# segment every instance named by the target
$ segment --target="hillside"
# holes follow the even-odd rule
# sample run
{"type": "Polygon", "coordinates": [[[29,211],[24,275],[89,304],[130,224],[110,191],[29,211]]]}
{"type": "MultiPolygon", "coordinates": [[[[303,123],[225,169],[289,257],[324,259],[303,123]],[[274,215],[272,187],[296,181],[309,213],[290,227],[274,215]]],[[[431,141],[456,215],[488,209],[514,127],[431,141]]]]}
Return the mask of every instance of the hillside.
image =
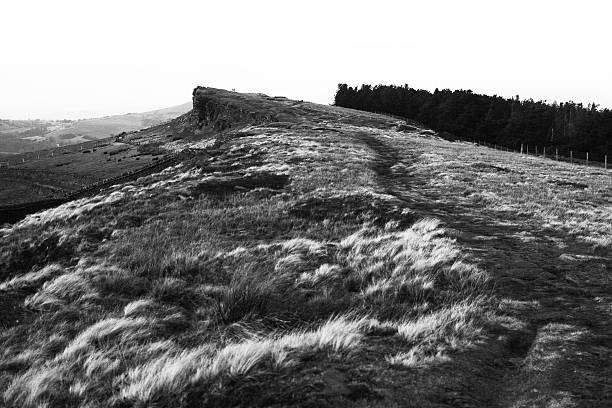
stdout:
{"type": "MultiPolygon", "coordinates": [[[[104,138],[82,143],[11,155],[0,159],[0,224],[15,219],[5,214],[7,208],[49,201],[66,200],[76,196],[80,196],[89,191],[140,176],[145,172],[163,169],[162,163],[168,164],[174,161],[174,152],[161,148],[160,144],[183,138],[185,131],[173,129],[178,120],[172,123],[164,123],[129,133],[123,132],[118,136],[104,138]]],[[[170,109],[165,112],[169,115],[176,115],[178,111],[170,109]]]]}
{"type": "Polygon", "coordinates": [[[5,155],[34,151],[62,146],[66,146],[89,141],[101,139],[124,132],[129,132],[157,125],[175,118],[191,110],[191,102],[177,106],[141,113],[132,113],[88,119],[76,120],[48,121],[42,120],[24,121],[0,120],[0,156],[5,155]]]}
{"type": "Polygon", "coordinates": [[[178,160],[164,170],[111,186],[101,192],[43,211],[0,229],[0,386],[3,404],[12,407],[64,406],[73,407],[225,407],[229,406],[372,407],[461,407],[603,406],[612,399],[612,277],[612,172],[442,140],[432,130],[375,114],[256,94],[243,94],[208,88],[195,88],[192,111],[163,126],[132,133],[112,143],[155,147],[178,160]]]}
{"type": "Polygon", "coordinates": [[[37,150],[47,148],[56,147],[55,143],[42,137],[46,133],[51,129],[55,129],[64,126],[72,121],[59,122],[61,121],[32,120],[34,121],[0,119],[0,160],[20,152],[37,150]]]}
{"type": "Polygon", "coordinates": [[[335,97],[335,105],[344,107],[397,115],[421,122],[440,132],[447,138],[471,141],[481,141],[518,150],[522,145],[531,146],[532,151],[539,146],[540,151],[557,152],[562,156],[590,160],[585,156],[588,151],[591,160],[602,162],[612,153],[612,109],[601,109],[593,102],[586,106],[573,102],[549,103],[532,99],[520,100],[518,95],[510,99],[473,93],[471,90],[436,90],[432,93],[421,89],[414,89],[407,86],[363,85],[359,88],[349,87],[345,84],[339,84],[335,97]]]}
{"type": "Polygon", "coordinates": [[[99,139],[124,132],[128,132],[157,125],[177,117],[187,112],[191,109],[191,102],[176,106],[142,113],[132,113],[91,119],[79,120],[64,128],[55,130],[44,135],[49,139],[59,144],[71,143],[70,144],[99,139]]]}

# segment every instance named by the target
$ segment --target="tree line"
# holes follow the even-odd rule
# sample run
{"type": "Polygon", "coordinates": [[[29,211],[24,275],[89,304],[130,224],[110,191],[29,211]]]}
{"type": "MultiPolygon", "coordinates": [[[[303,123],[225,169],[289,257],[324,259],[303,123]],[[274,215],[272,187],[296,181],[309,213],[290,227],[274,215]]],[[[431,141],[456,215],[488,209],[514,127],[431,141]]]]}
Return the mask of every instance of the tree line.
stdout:
{"type": "Polygon", "coordinates": [[[602,160],[605,154],[609,155],[612,142],[612,111],[608,109],[601,109],[594,102],[585,106],[580,103],[569,102],[549,104],[545,101],[521,100],[518,95],[514,98],[476,94],[469,90],[436,89],[433,93],[425,90],[411,88],[407,85],[401,86],[386,85],[350,87],[346,84],[339,84],[335,97],[335,105],[362,110],[397,115],[420,122],[439,132],[447,132],[447,136],[461,139],[483,141],[516,149],[522,144],[558,149],[560,153],[572,150],[578,152],[588,152],[593,160],[602,160]]]}

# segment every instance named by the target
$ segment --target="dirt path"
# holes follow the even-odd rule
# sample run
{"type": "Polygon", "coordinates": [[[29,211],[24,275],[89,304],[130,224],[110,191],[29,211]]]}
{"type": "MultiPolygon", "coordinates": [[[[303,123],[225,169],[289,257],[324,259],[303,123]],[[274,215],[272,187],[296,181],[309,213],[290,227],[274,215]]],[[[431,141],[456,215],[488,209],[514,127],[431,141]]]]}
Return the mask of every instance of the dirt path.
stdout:
{"type": "MultiPolygon", "coordinates": [[[[500,300],[500,313],[515,322],[512,330],[491,334],[491,341],[487,346],[497,354],[482,361],[490,367],[489,373],[497,378],[486,378],[494,405],[501,407],[595,407],[612,406],[612,275],[612,259],[608,256],[593,254],[592,248],[558,231],[546,229],[534,219],[507,222],[496,213],[462,201],[450,204],[443,199],[445,192],[431,188],[426,181],[412,175],[394,172],[393,168],[408,168],[417,158],[398,154],[402,147],[388,145],[385,141],[370,135],[360,134],[357,138],[375,152],[377,157],[372,166],[386,192],[404,200],[411,209],[421,216],[436,216],[457,233],[457,239],[471,257],[478,260],[491,276],[496,298],[500,300]]],[[[475,403],[471,406],[486,406],[475,403]]]]}

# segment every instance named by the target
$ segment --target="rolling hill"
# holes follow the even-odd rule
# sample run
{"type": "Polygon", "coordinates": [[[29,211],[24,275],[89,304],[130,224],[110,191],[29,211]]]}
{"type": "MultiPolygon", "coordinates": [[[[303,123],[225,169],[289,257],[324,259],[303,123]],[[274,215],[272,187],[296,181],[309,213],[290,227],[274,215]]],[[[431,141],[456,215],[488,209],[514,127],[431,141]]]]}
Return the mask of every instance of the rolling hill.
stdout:
{"type": "Polygon", "coordinates": [[[445,140],[426,128],[382,115],[282,98],[197,87],[193,93],[193,110],[168,123],[112,141],[150,152],[149,148],[177,158],[161,170],[118,182],[99,191],[31,215],[0,230],[0,400],[9,407],[232,407],[462,407],[605,406],[612,398],[612,276],[612,172],[445,140]]]}
{"type": "Polygon", "coordinates": [[[0,154],[6,155],[33,151],[74,144],[101,139],[124,132],[128,132],[157,125],[175,118],[191,110],[191,102],[177,106],[141,113],[131,113],[90,119],[51,121],[38,120],[26,121],[0,120],[0,154]]]}

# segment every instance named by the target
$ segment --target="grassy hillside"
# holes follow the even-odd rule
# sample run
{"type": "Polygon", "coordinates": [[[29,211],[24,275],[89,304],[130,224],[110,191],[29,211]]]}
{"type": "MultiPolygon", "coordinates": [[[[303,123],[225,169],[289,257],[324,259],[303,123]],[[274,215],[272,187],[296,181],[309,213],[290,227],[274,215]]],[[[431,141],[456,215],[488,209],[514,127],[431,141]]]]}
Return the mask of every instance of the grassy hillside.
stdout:
{"type": "Polygon", "coordinates": [[[46,139],[42,136],[55,128],[66,126],[70,121],[64,122],[56,121],[34,120],[29,121],[23,120],[12,120],[0,119],[0,162],[19,152],[31,151],[54,147],[57,145],[52,141],[46,139]]]}
{"type": "Polygon", "coordinates": [[[0,120],[0,161],[10,154],[29,152],[62,146],[66,146],[104,138],[124,132],[129,132],[161,124],[186,113],[191,109],[191,102],[177,106],[141,113],[132,113],[83,120],[47,121],[42,120],[26,121],[0,120]]]}
{"type": "Polygon", "coordinates": [[[73,122],[67,127],[53,131],[45,135],[45,137],[61,145],[69,143],[71,144],[78,143],[90,140],[95,140],[118,134],[122,132],[128,132],[157,125],[175,118],[187,112],[191,109],[191,103],[187,103],[178,106],[141,113],[128,113],[128,114],[81,120],[73,122]]]}
{"type": "Polygon", "coordinates": [[[436,406],[577,406],[577,400],[594,407],[612,398],[611,376],[612,338],[610,267],[612,263],[612,205],[610,173],[442,140],[426,129],[409,128],[385,116],[267,96],[198,88],[194,92],[194,110],[162,130],[129,134],[129,142],[154,141],[167,151],[182,152],[180,163],[164,170],[37,214],[0,231],[0,390],[6,406],[155,407],[298,406],[436,406]]]}
{"type": "Polygon", "coordinates": [[[12,155],[2,160],[0,168],[0,223],[2,223],[2,207],[18,205],[41,200],[60,199],[92,186],[105,183],[109,180],[131,178],[131,174],[141,174],[146,168],[159,167],[159,163],[168,163],[167,159],[182,149],[181,140],[191,134],[190,128],[180,118],[170,123],[166,123],[113,137],[78,144],[12,155]]]}

